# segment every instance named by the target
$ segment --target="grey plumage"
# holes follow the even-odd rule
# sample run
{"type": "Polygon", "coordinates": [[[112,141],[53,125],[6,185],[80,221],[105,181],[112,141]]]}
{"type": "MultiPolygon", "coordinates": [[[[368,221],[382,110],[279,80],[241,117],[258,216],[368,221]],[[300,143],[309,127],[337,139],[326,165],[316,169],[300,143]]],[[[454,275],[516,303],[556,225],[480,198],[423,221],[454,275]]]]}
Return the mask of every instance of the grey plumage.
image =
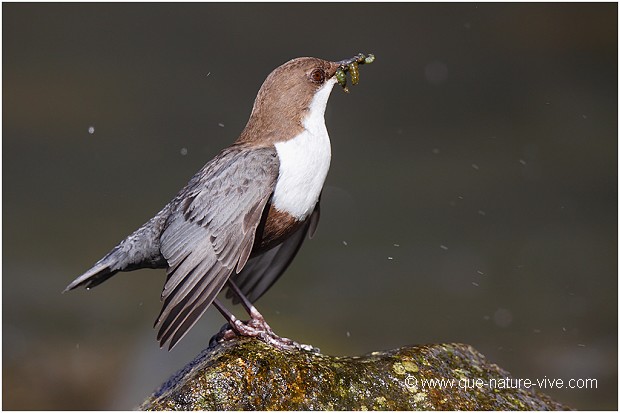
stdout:
{"type": "Polygon", "coordinates": [[[165,268],[166,262],[160,252],[160,242],[159,238],[172,206],[172,201],[162,209],[158,214],[121,242],[91,268],[68,285],[63,292],[82,286],[89,289],[100,284],[120,271],[130,271],[142,268],[165,268]]]}
{"type": "Polygon", "coordinates": [[[167,279],[162,293],[163,307],[154,325],[159,329],[157,337],[162,347],[168,340],[170,349],[181,339],[210,305],[232,274],[244,293],[248,294],[251,301],[258,299],[286,269],[297,252],[310,228],[318,218],[318,208],[312,219],[306,221],[303,228],[281,244],[261,254],[250,257],[254,243],[255,232],[275,187],[279,164],[275,149],[271,147],[247,149],[240,144],[226,149],[201,169],[167,206],[153,218],[124,240],[89,270],[70,284],[65,291],[81,286],[88,288],[94,287],[120,271],[129,271],[141,268],[167,268],[167,279]]]}
{"type": "Polygon", "coordinates": [[[226,150],[198,174],[180,194],[181,199],[171,215],[161,236],[161,252],[168,264],[168,277],[162,293],[164,304],[155,326],[159,327],[158,338],[162,344],[171,339],[171,344],[176,343],[197,320],[211,303],[234,270],[241,271],[250,255],[254,242],[254,236],[265,206],[273,190],[278,174],[278,165],[276,153],[272,147],[252,150],[226,150]]]}

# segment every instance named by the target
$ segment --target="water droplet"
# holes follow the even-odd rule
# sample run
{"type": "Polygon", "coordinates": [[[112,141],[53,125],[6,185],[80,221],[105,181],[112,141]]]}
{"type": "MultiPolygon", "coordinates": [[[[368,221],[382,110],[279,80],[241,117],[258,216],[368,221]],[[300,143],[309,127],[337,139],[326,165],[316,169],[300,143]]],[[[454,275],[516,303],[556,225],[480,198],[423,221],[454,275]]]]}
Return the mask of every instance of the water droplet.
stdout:
{"type": "Polygon", "coordinates": [[[512,313],[508,310],[503,308],[498,308],[494,314],[493,319],[496,325],[503,328],[507,327],[512,323],[513,319],[512,313]]]}
{"type": "Polygon", "coordinates": [[[428,83],[435,84],[439,84],[443,83],[447,80],[448,76],[448,70],[447,65],[443,63],[438,61],[434,61],[427,64],[424,70],[426,79],[428,83]]]}
{"type": "Polygon", "coordinates": [[[181,147],[180,154],[183,156],[187,155],[188,151],[188,149],[184,147],[182,149],[181,147]]]}
{"type": "Polygon", "coordinates": [[[95,130],[94,126],[89,126],[88,131],[88,133],[92,135],[93,133],[94,135],[95,130]]]}

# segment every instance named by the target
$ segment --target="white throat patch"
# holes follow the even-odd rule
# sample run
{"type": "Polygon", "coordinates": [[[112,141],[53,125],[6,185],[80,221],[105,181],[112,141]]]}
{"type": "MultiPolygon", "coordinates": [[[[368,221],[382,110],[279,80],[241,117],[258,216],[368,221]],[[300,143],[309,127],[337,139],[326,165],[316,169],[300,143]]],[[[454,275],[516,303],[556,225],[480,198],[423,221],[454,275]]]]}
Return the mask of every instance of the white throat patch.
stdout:
{"type": "Polygon", "coordinates": [[[328,134],[324,119],[324,114],[331,90],[336,82],[336,78],[330,78],[315,94],[310,104],[309,111],[303,122],[304,130],[299,134],[288,141],[276,143],[275,147],[279,158],[279,175],[273,197],[273,205],[278,210],[286,212],[300,220],[304,219],[312,212],[320,194],[329,169],[331,157],[331,148],[328,134]]]}

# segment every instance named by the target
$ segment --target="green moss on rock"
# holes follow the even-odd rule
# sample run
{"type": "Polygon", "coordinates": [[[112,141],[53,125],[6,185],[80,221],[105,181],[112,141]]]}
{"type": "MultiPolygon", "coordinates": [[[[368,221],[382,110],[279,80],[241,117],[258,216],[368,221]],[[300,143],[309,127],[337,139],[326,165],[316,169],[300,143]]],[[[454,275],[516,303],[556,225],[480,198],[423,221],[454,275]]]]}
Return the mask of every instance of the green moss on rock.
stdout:
{"type": "Polygon", "coordinates": [[[488,383],[490,379],[503,380],[510,377],[509,373],[490,363],[472,347],[462,344],[446,344],[405,347],[391,351],[377,352],[361,357],[335,357],[303,351],[281,351],[254,339],[238,339],[203,351],[198,357],[170,379],[139,407],[144,410],[559,410],[568,408],[541,393],[518,388],[492,389],[486,386],[466,389],[462,386],[427,388],[420,383],[425,379],[467,380],[478,379],[488,383]]]}

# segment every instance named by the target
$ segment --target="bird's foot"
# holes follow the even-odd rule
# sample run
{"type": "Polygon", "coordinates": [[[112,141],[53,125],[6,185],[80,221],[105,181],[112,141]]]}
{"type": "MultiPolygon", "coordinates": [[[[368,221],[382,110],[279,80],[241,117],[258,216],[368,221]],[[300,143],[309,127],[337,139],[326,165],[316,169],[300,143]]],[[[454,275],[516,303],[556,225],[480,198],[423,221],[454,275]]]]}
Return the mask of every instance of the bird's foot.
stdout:
{"type": "Polygon", "coordinates": [[[233,320],[233,324],[227,323],[221,328],[220,332],[211,338],[210,342],[210,346],[240,337],[253,337],[281,350],[300,350],[319,353],[320,349],[314,347],[309,345],[298,343],[290,339],[278,336],[265,321],[262,317],[258,318],[253,318],[246,322],[237,319],[233,320]]]}

